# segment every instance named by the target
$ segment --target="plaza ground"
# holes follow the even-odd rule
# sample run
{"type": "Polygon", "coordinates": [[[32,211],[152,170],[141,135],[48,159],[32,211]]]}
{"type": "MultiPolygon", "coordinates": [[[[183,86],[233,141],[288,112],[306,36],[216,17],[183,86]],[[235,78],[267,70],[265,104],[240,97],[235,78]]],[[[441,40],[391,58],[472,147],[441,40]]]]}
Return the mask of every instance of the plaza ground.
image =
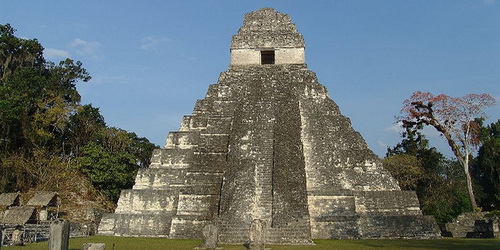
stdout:
{"type": "MultiPolygon", "coordinates": [[[[305,250],[322,250],[331,249],[354,250],[397,250],[401,249],[428,250],[489,250],[500,249],[500,239],[474,239],[446,238],[445,239],[425,240],[390,240],[386,239],[376,240],[314,240],[316,245],[312,246],[287,246],[267,245],[266,248],[280,250],[288,249],[305,250]]],[[[175,240],[159,238],[135,238],[117,237],[93,236],[91,237],[70,239],[70,250],[77,250],[81,249],[83,244],[91,242],[106,244],[106,250],[135,250],[144,249],[148,250],[181,249],[193,249],[201,244],[201,240],[175,240]]],[[[35,243],[22,247],[1,247],[4,249],[43,250],[47,250],[47,242],[35,243]]],[[[246,249],[241,245],[221,245],[222,249],[232,250],[241,249],[246,249]]]]}

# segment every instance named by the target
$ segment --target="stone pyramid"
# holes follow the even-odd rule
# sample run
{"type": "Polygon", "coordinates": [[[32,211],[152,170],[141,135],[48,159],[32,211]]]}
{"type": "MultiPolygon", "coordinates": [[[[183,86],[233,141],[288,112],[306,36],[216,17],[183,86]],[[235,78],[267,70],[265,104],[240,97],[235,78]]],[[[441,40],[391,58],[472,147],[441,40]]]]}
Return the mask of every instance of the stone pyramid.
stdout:
{"type": "Polygon", "coordinates": [[[231,41],[231,63],[228,70],[220,74],[217,84],[210,85],[205,98],[197,101],[193,113],[184,117],[179,130],[168,135],[165,148],[154,151],[150,168],[139,169],[133,189],[122,191],[115,213],[104,216],[98,229],[101,235],[183,238],[201,238],[203,226],[211,222],[219,227],[219,241],[226,243],[241,243],[248,241],[250,224],[253,220],[260,219],[266,223],[268,244],[308,244],[313,239],[352,238],[422,238],[439,237],[439,230],[433,218],[422,215],[416,193],[408,191],[401,191],[396,181],[382,166],[379,159],[367,146],[361,135],[352,128],[349,119],[342,115],[338,107],[328,96],[326,88],[318,82],[316,75],[305,65],[305,46],[303,38],[287,15],[266,7],[245,15],[244,24],[231,41]]]}

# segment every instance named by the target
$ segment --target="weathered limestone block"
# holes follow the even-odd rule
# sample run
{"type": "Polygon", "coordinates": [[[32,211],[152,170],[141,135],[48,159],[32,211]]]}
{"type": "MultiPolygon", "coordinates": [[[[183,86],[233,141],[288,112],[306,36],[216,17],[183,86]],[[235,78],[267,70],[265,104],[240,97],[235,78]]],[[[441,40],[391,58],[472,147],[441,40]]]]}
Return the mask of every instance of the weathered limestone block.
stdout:
{"type": "Polygon", "coordinates": [[[422,215],[419,206],[419,202],[415,192],[409,191],[369,191],[365,192],[356,192],[356,208],[358,213],[363,214],[378,214],[407,215],[422,215]]]}
{"type": "Polygon", "coordinates": [[[49,246],[49,250],[67,250],[69,246],[70,224],[68,221],[59,219],[51,223],[50,228],[49,246]]]}
{"type": "Polygon", "coordinates": [[[178,196],[177,192],[171,190],[137,189],[130,190],[122,190],[117,206],[115,213],[122,213],[145,214],[169,212],[173,212],[176,208],[178,200],[178,196]]]}
{"type": "Polygon", "coordinates": [[[264,250],[265,248],[266,236],[266,223],[261,220],[257,219],[252,221],[249,232],[249,240],[247,249],[254,250],[264,250]]]}
{"type": "Polygon", "coordinates": [[[133,189],[136,190],[142,189],[165,190],[172,190],[177,188],[181,186],[185,183],[185,177],[187,170],[180,168],[143,168],[138,170],[133,189]]]}
{"type": "Polygon", "coordinates": [[[308,202],[310,206],[309,212],[311,217],[319,218],[319,217],[323,218],[335,216],[354,216],[356,211],[355,200],[354,196],[314,196],[310,195],[308,198],[308,202]]]}
{"type": "Polygon", "coordinates": [[[189,116],[184,116],[180,126],[179,131],[183,132],[184,131],[196,131],[204,129],[207,127],[207,117],[204,117],[192,115],[187,115],[189,116]]]}
{"type": "Polygon", "coordinates": [[[99,234],[106,235],[127,236],[142,237],[146,236],[155,237],[165,237],[169,235],[172,218],[172,214],[167,213],[147,214],[106,214],[102,220],[98,230],[99,234]]]}
{"type": "Polygon", "coordinates": [[[177,209],[177,215],[201,216],[206,217],[210,217],[210,218],[214,216],[213,212],[217,205],[218,196],[214,195],[179,195],[179,203],[177,209]]]}
{"type": "Polygon", "coordinates": [[[368,216],[360,216],[359,223],[360,230],[362,237],[367,239],[374,238],[440,238],[439,228],[432,216],[398,215],[370,215],[368,216]]]}
{"type": "Polygon", "coordinates": [[[469,232],[474,232],[475,222],[478,220],[484,220],[485,218],[483,213],[463,213],[451,222],[444,225],[443,232],[444,236],[455,237],[459,237],[461,238],[466,237],[469,232]]]}
{"type": "Polygon", "coordinates": [[[172,218],[171,227],[169,237],[175,239],[191,239],[195,238],[200,239],[204,236],[202,230],[205,224],[209,223],[212,219],[212,217],[201,216],[191,215],[177,215],[172,218]]]}
{"type": "Polygon", "coordinates": [[[166,144],[165,149],[174,148],[184,149],[193,148],[197,147],[197,143],[199,139],[199,133],[198,133],[190,131],[179,132],[170,132],[167,137],[166,144]]]}
{"type": "Polygon", "coordinates": [[[209,223],[203,227],[203,242],[201,246],[198,248],[211,249],[216,249],[218,244],[218,228],[215,224],[211,223],[209,223]]]}
{"type": "Polygon", "coordinates": [[[472,232],[468,232],[466,236],[466,238],[498,238],[498,222],[494,220],[476,220],[474,224],[474,229],[472,232]],[[497,234],[495,236],[495,230],[497,234]],[[496,230],[495,228],[496,225],[496,230]]]}
{"type": "Polygon", "coordinates": [[[105,250],[105,243],[85,243],[84,245],[83,243],[82,250],[105,250]]]}

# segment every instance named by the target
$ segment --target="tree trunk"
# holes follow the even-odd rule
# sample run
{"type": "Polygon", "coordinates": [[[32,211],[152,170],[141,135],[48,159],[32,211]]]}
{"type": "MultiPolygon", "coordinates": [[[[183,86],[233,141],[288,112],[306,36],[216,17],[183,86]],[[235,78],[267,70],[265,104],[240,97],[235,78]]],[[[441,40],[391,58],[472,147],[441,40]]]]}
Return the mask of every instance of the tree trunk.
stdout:
{"type": "Polygon", "coordinates": [[[437,123],[431,124],[433,126],[440,132],[441,132],[447,141],[453,152],[457,158],[459,162],[463,167],[466,178],[468,195],[471,206],[473,211],[477,210],[477,205],[474,194],[473,189],[472,181],[469,170],[469,152],[467,143],[467,139],[468,131],[466,133],[466,139],[462,141],[464,150],[464,155],[462,153],[450,134],[450,133],[437,123]]]}
{"type": "Polygon", "coordinates": [[[467,153],[465,156],[465,160],[463,163],[464,171],[466,176],[467,184],[468,195],[472,208],[473,212],[477,210],[477,204],[475,200],[475,196],[474,195],[472,182],[469,170],[469,159],[468,152],[465,153],[467,153]]]}

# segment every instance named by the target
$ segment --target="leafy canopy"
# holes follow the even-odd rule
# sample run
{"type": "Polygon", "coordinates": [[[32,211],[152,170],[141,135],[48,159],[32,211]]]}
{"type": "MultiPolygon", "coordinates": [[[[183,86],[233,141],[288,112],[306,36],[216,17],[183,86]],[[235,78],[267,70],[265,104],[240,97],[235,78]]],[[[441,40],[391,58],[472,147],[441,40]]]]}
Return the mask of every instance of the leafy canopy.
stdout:
{"type": "Polygon", "coordinates": [[[7,24],[0,26],[0,192],[27,191],[33,189],[64,191],[63,187],[79,178],[83,178],[110,199],[116,201],[121,189],[131,188],[138,168],[149,166],[151,153],[157,147],[146,139],[121,129],[108,127],[98,109],[89,104],[81,105],[81,98],[76,88],[76,83],[89,81],[91,77],[81,62],[68,59],[55,63],[46,60],[43,56],[43,46],[35,39],[24,39],[15,36],[15,29],[7,24]]]}

